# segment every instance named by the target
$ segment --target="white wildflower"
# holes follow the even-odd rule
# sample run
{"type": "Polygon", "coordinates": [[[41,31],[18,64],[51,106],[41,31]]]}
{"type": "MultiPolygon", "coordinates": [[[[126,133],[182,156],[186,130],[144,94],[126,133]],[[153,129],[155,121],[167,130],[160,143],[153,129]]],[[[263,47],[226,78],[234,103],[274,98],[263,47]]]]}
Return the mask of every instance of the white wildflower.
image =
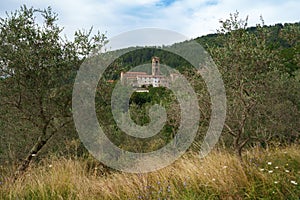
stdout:
{"type": "Polygon", "coordinates": [[[291,183],[295,185],[299,185],[298,184],[296,181],[292,180],[291,183]]]}
{"type": "Polygon", "coordinates": [[[280,183],[278,181],[274,181],[275,185],[276,184],[280,183]]]}
{"type": "Polygon", "coordinates": [[[273,173],[273,170],[269,170],[268,173],[273,173]]]}
{"type": "Polygon", "coordinates": [[[278,169],[280,167],[276,166],[275,169],[278,169]]]}
{"type": "Polygon", "coordinates": [[[285,170],[286,174],[287,173],[291,172],[289,170],[285,170]]]}
{"type": "Polygon", "coordinates": [[[260,171],[264,171],[266,169],[261,168],[260,171]]]}
{"type": "Polygon", "coordinates": [[[271,165],[272,165],[272,162],[269,162],[266,164],[271,165]]]}

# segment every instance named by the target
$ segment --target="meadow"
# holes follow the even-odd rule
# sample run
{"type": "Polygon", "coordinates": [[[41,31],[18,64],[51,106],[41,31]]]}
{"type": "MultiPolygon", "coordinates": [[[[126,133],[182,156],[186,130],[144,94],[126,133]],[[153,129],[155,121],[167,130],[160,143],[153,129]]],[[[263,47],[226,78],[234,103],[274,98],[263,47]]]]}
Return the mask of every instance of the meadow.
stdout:
{"type": "Polygon", "coordinates": [[[0,199],[121,199],[239,199],[300,199],[300,145],[294,145],[282,148],[274,147],[269,149],[253,148],[248,150],[243,154],[244,162],[240,162],[235,155],[221,149],[212,151],[207,157],[202,159],[195,153],[189,152],[171,165],[165,168],[155,172],[140,174],[134,174],[118,172],[109,172],[103,169],[96,161],[91,158],[86,159],[80,158],[65,158],[53,156],[43,160],[38,165],[34,163],[25,174],[14,182],[11,177],[13,170],[3,171],[1,176],[0,195],[0,199]]]}

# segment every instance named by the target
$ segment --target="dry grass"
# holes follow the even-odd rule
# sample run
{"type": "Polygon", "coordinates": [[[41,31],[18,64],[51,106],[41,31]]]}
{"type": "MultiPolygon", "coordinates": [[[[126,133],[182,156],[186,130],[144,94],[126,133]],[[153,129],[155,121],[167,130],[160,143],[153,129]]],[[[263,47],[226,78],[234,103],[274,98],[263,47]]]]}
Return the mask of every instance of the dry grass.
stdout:
{"type": "Polygon", "coordinates": [[[200,160],[198,155],[190,153],[181,158],[170,166],[155,172],[144,174],[132,174],[116,172],[102,176],[98,175],[100,169],[96,168],[90,169],[90,161],[88,160],[57,158],[53,158],[45,160],[37,166],[33,166],[26,174],[26,175],[13,184],[6,180],[0,187],[0,197],[3,199],[257,199],[261,198],[266,199],[296,199],[300,197],[300,150],[299,146],[292,146],[286,148],[264,151],[256,149],[252,149],[245,153],[245,163],[241,164],[235,156],[223,151],[215,151],[205,158],[200,160]]]}

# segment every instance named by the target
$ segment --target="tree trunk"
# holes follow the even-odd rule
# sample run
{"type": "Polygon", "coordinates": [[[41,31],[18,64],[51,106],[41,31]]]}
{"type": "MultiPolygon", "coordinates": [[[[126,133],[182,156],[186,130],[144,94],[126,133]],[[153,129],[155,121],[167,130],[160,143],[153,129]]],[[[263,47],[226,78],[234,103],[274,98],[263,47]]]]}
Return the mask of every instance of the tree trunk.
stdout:
{"type": "Polygon", "coordinates": [[[235,153],[239,160],[242,161],[242,149],[240,145],[240,141],[241,133],[240,131],[236,136],[234,142],[234,147],[235,153]]]}
{"type": "Polygon", "coordinates": [[[29,166],[32,160],[39,152],[51,138],[54,134],[54,131],[52,134],[47,137],[43,136],[45,135],[39,137],[37,141],[33,147],[30,151],[26,158],[25,158],[21,164],[18,168],[14,175],[14,180],[16,180],[25,173],[29,166]]]}
{"type": "Polygon", "coordinates": [[[243,140],[245,141],[240,141],[240,138],[236,138],[235,141],[235,153],[238,158],[241,162],[243,162],[242,153],[242,151],[243,149],[250,139],[250,137],[247,138],[243,140]]]}
{"type": "Polygon", "coordinates": [[[239,160],[239,161],[243,162],[242,153],[242,148],[240,147],[236,147],[235,149],[235,153],[239,160]]]}

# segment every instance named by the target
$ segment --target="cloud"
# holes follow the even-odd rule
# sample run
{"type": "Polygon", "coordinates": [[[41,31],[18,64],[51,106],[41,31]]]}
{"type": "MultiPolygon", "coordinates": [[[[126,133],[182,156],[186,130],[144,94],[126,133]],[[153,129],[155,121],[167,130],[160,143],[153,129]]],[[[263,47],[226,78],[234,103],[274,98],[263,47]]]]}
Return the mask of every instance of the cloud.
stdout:
{"type": "MultiPolygon", "coordinates": [[[[252,25],[259,23],[259,18],[261,14],[267,24],[287,22],[295,22],[299,21],[298,9],[300,6],[300,1],[296,0],[254,0],[250,1],[242,0],[133,0],[129,1],[119,0],[60,0],[47,0],[43,1],[33,0],[24,0],[23,3],[29,6],[44,8],[51,6],[59,15],[59,24],[65,27],[64,33],[70,37],[75,30],[82,29],[89,29],[92,25],[95,31],[99,30],[103,32],[107,31],[107,35],[111,37],[120,33],[140,28],[151,27],[166,29],[178,32],[192,38],[210,33],[214,33],[219,26],[219,19],[227,19],[230,13],[234,13],[237,9],[243,19],[249,14],[249,24],[252,25]]],[[[16,0],[9,4],[2,2],[0,4],[0,16],[4,17],[4,10],[15,10],[20,6],[16,0]]]]}

